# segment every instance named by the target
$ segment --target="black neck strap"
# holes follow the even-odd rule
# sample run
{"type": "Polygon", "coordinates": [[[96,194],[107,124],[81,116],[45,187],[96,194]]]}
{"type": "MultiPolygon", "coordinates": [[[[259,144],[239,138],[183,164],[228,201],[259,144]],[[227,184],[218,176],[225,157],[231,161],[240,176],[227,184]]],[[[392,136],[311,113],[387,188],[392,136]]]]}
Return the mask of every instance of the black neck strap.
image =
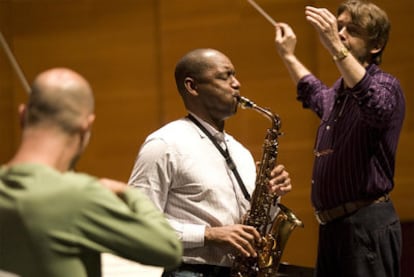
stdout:
{"type": "Polygon", "coordinates": [[[201,130],[205,133],[210,140],[216,147],[225,159],[226,162],[228,166],[232,171],[243,193],[246,200],[250,201],[250,196],[238,172],[235,164],[230,156],[230,155],[227,148],[225,150],[221,147],[217,141],[212,135],[195,117],[190,114],[187,117],[201,130]]]}

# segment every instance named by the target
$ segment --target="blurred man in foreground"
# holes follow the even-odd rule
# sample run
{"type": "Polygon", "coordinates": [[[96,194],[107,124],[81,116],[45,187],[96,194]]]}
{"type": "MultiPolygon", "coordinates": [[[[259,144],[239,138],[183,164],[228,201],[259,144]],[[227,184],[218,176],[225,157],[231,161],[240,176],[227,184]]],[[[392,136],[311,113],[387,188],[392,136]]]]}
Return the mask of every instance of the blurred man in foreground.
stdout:
{"type": "Polygon", "coordinates": [[[39,74],[35,79],[27,105],[21,105],[19,110],[23,129],[21,143],[17,151],[10,161],[0,167],[0,270],[26,277],[45,277],[54,276],[65,277],[100,276],[100,252],[106,252],[145,264],[173,268],[181,261],[182,245],[164,217],[143,194],[119,182],[107,179],[98,179],[89,175],[70,171],[88,144],[94,118],[94,100],[91,88],[86,80],[74,71],[63,68],[55,68],[39,74]]]}

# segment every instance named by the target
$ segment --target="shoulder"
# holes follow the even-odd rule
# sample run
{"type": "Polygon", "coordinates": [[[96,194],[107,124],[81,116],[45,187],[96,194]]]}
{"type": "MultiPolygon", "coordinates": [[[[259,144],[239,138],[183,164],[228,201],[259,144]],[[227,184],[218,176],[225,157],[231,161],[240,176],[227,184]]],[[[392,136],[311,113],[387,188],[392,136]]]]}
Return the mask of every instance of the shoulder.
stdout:
{"type": "Polygon", "coordinates": [[[387,83],[394,84],[398,86],[400,86],[400,82],[399,81],[396,77],[389,73],[384,71],[379,67],[377,65],[373,64],[368,67],[367,70],[368,75],[372,76],[374,78],[379,82],[382,83],[387,83]]]}
{"type": "Polygon", "coordinates": [[[182,118],[171,122],[163,126],[149,135],[147,137],[140,148],[139,155],[140,160],[144,159],[151,162],[159,159],[163,157],[176,157],[179,153],[187,151],[192,145],[196,145],[200,137],[200,135],[196,127],[192,122],[185,118],[182,118]]]}
{"type": "Polygon", "coordinates": [[[83,185],[96,182],[97,180],[96,178],[88,174],[69,171],[63,173],[51,167],[42,164],[34,163],[25,163],[21,164],[15,165],[9,168],[3,168],[3,173],[18,179],[22,183],[28,183],[28,180],[33,180],[29,183],[34,184],[38,187],[49,187],[52,189],[54,188],[65,187],[66,184],[72,184],[76,185],[79,184],[83,185]]]}
{"type": "Polygon", "coordinates": [[[176,120],[169,123],[152,133],[145,139],[144,145],[156,141],[167,146],[173,146],[184,145],[190,142],[194,142],[194,138],[200,137],[200,132],[197,128],[189,119],[185,118],[180,119],[176,120]]]}
{"type": "Polygon", "coordinates": [[[181,137],[183,133],[192,133],[193,130],[194,132],[194,127],[191,121],[186,118],[181,118],[174,121],[168,123],[163,126],[149,135],[147,139],[155,138],[159,137],[160,138],[170,138],[181,137]]]}
{"type": "Polygon", "coordinates": [[[80,188],[85,187],[100,187],[100,184],[98,178],[89,174],[80,172],[67,172],[62,175],[62,181],[66,183],[73,184],[80,187],[80,188]]]}
{"type": "Polygon", "coordinates": [[[68,199],[79,201],[82,199],[88,198],[90,194],[102,193],[105,194],[107,190],[101,185],[98,178],[89,174],[75,171],[60,172],[51,167],[35,164],[30,165],[26,165],[20,168],[20,174],[27,174],[31,180],[30,184],[26,182],[29,187],[30,185],[30,191],[34,193],[33,198],[39,197],[54,198],[61,199],[61,201],[68,199]]]}
{"type": "Polygon", "coordinates": [[[75,213],[79,212],[80,207],[90,207],[90,205],[99,201],[109,201],[108,199],[112,197],[110,191],[102,186],[97,178],[86,173],[70,172],[60,172],[51,167],[39,164],[24,164],[11,167],[8,174],[8,177],[15,179],[24,190],[21,194],[20,200],[22,211],[28,211],[32,213],[42,214],[46,210],[54,207],[54,211],[73,215],[75,213]],[[48,205],[44,205],[41,203],[48,203],[48,205]]]}

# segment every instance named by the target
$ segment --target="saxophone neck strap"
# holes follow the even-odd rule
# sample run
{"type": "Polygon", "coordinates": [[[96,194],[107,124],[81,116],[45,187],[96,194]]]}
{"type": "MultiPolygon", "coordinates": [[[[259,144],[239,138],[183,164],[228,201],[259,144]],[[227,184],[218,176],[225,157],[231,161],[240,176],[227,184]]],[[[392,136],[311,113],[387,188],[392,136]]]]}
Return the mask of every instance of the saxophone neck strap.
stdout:
{"type": "Polygon", "coordinates": [[[243,193],[246,200],[250,201],[250,195],[247,190],[237,170],[237,168],[234,162],[231,157],[227,148],[225,149],[222,148],[217,141],[213,136],[196,118],[190,114],[189,113],[187,117],[199,128],[199,129],[205,133],[205,134],[215,146],[224,158],[228,166],[232,171],[243,193]]]}

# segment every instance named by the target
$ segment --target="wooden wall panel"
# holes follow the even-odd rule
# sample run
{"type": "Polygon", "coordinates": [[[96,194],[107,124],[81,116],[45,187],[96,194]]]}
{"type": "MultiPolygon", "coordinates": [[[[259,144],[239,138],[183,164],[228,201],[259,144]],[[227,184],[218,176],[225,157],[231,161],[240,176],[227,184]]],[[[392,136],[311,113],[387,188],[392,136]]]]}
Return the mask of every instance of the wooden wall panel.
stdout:
{"type": "MultiPolygon", "coordinates": [[[[146,136],[161,125],[184,115],[185,111],[175,87],[173,75],[175,64],[180,57],[190,50],[202,47],[216,48],[229,56],[236,68],[238,78],[242,85],[241,93],[261,106],[268,107],[281,116],[284,136],[280,137],[279,161],[287,166],[295,188],[282,201],[304,220],[305,228],[294,231],[286,248],[283,260],[300,265],[313,266],[316,255],[317,227],[310,201],[310,182],[313,158],[312,151],[318,120],[311,112],[304,110],[295,98],[295,88],[274,47],[274,28],[244,0],[211,0],[207,1],[167,0],[142,1],[128,0],[117,1],[81,0],[77,1],[65,0],[11,0],[0,2],[0,28],[6,31],[18,60],[30,81],[40,71],[53,66],[68,66],[80,72],[90,81],[96,93],[97,119],[90,146],[80,162],[78,169],[98,175],[127,180],[137,151],[146,136]]],[[[407,112],[397,160],[396,188],[392,197],[403,220],[414,220],[413,207],[414,179],[412,150],[414,146],[413,83],[409,81],[414,71],[414,33],[406,24],[414,12],[413,0],[389,1],[374,1],[386,9],[392,21],[391,39],[384,57],[383,68],[399,78],[406,94],[407,112]]],[[[270,0],[256,0],[277,21],[289,22],[298,36],[297,55],[311,70],[328,84],[332,84],[338,76],[337,70],[309,23],[304,19],[304,6],[311,4],[327,7],[334,12],[340,1],[270,0]]],[[[10,118],[18,105],[27,96],[0,53],[0,128],[1,132],[0,162],[5,162],[18,141],[17,121],[10,118]],[[2,130],[14,129],[6,133],[2,130]]],[[[270,123],[254,111],[240,110],[238,114],[229,120],[226,129],[248,147],[259,161],[265,131],[270,123]]]]}
{"type": "Polygon", "coordinates": [[[117,1],[45,1],[15,1],[13,7],[13,21],[15,53],[31,81],[36,73],[47,68],[58,66],[65,66],[76,70],[85,76],[91,83],[96,95],[96,110],[97,118],[90,146],[81,160],[78,168],[100,176],[105,175],[127,181],[137,151],[144,138],[145,134],[159,125],[159,110],[157,88],[157,57],[155,13],[155,1],[123,1],[121,6],[117,1]]]}
{"type": "MultiPolygon", "coordinates": [[[[3,49],[0,49],[0,122],[0,161],[5,161],[12,155],[16,142],[15,130],[17,127],[13,118],[18,117],[13,105],[11,105],[13,98],[13,77],[9,61],[3,49]]],[[[6,41],[10,40],[10,15],[11,6],[9,1],[0,1],[0,29],[6,41]]],[[[8,46],[12,49],[12,44],[8,46]]]]}

